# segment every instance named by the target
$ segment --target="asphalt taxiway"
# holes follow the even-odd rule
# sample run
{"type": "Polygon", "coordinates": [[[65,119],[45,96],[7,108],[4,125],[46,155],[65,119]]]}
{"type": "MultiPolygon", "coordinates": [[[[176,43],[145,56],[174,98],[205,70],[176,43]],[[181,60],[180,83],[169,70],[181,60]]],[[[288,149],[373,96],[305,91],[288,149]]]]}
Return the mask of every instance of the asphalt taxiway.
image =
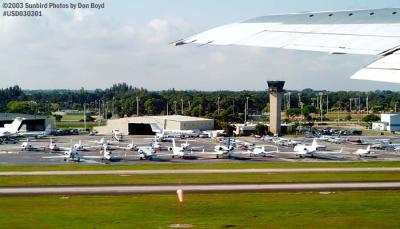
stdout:
{"type": "Polygon", "coordinates": [[[115,195],[122,194],[162,194],[160,193],[170,194],[175,193],[177,189],[181,189],[188,193],[207,193],[230,192],[293,192],[340,191],[363,190],[400,190],[400,182],[345,182],[343,183],[308,183],[260,184],[212,185],[174,185],[152,186],[90,186],[86,187],[82,186],[38,187],[4,188],[0,188],[0,195],[50,195],[74,195],[78,194],[93,195],[106,195],[111,194],[115,195]]]}
{"type": "Polygon", "coordinates": [[[260,173],[320,173],[325,172],[329,173],[346,172],[400,172],[400,168],[396,167],[387,167],[383,168],[315,168],[293,169],[216,169],[194,170],[111,170],[81,171],[32,171],[24,172],[20,171],[12,172],[0,172],[0,176],[63,176],[86,175],[157,175],[180,174],[224,174],[247,173],[253,174],[260,173]]]}

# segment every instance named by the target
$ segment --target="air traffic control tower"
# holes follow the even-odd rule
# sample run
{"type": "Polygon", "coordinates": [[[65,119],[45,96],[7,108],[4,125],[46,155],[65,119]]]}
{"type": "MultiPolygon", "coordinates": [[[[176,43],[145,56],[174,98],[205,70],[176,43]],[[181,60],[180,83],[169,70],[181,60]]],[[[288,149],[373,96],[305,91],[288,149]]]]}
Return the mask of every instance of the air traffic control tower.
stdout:
{"type": "Polygon", "coordinates": [[[281,133],[281,122],[282,102],[283,96],[285,91],[284,90],[285,81],[268,81],[270,100],[270,123],[269,130],[272,134],[276,135],[280,135],[281,133]]]}

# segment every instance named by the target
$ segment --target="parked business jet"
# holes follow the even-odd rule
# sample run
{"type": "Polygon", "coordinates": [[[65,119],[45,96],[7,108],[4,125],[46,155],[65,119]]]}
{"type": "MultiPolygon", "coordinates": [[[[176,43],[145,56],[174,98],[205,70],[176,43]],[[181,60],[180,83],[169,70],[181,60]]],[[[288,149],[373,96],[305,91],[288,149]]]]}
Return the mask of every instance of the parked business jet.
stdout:
{"type": "Polygon", "coordinates": [[[294,151],[297,152],[302,153],[302,154],[306,152],[310,152],[321,151],[326,149],[326,146],[320,145],[319,145],[316,139],[314,139],[311,145],[301,144],[299,144],[294,147],[294,151]]]}
{"type": "Polygon", "coordinates": [[[81,162],[81,157],[79,153],[76,149],[72,148],[70,148],[64,152],[64,154],[56,156],[52,156],[42,157],[45,159],[52,159],[63,158],[65,162],[66,161],[77,162],[81,162]]]}
{"type": "Polygon", "coordinates": [[[373,152],[371,152],[371,146],[368,146],[367,149],[358,149],[354,154],[360,157],[360,158],[363,157],[374,157],[375,155],[375,153],[373,152]]]}
{"type": "Polygon", "coordinates": [[[83,156],[83,158],[92,159],[101,159],[102,161],[117,162],[121,161],[123,159],[120,157],[114,156],[111,151],[108,150],[107,147],[103,147],[102,152],[101,150],[102,156],[83,156]]]}

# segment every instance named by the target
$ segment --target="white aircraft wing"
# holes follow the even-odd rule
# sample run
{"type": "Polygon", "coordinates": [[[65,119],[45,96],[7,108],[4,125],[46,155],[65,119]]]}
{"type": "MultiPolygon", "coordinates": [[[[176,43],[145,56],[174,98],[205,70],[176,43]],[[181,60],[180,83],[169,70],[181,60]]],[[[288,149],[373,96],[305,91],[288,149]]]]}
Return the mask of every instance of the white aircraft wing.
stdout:
{"type": "Polygon", "coordinates": [[[362,69],[352,76],[352,79],[368,80],[385,82],[396,83],[400,83],[400,51],[396,51],[389,55],[385,56],[362,69]]]}
{"type": "Polygon", "coordinates": [[[176,42],[175,45],[181,45],[193,43],[201,46],[210,44],[217,45],[233,45],[263,47],[326,52],[334,54],[358,54],[379,56],[378,60],[355,74],[352,78],[357,79],[400,83],[400,9],[375,9],[373,10],[363,10],[332,12],[307,13],[265,16],[219,27],[176,42]]]}

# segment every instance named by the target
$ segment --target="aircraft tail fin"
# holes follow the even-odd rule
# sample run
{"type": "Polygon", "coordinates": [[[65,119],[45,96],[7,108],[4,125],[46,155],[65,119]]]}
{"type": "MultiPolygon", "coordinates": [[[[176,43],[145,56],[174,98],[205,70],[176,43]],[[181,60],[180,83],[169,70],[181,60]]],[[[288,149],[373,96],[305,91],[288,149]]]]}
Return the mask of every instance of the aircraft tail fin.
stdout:
{"type": "Polygon", "coordinates": [[[370,144],[367,148],[367,151],[370,152],[371,151],[371,147],[370,144]]]}
{"type": "Polygon", "coordinates": [[[6,124],[5,127],[7,131],[13,134],[18,132],[20,127],[21,127],[23,120],[23,119],[18,117],[10,124],[6,124]]]}
{"type": "Polygon", "coordinates": [[[317,139],[314,139],[312,145],[312,147],[317,147],[318,145],[317,139]]]}
{"type": "Polygon", "coordinates": [[[45,132],[45,134],[48,135],[50,135],[52,130],[52,125],[50,124],[46,127],[45,132]]]}
{"type": "Polygon", "coordinates": [[[156,124],[150,124],[151,128],[154,133],[163,133],[164,131],[156,124]]]}
{"type": "Polygon", "coordinates": [[[176,143],[174,138],[172,139],[173,147],[174,148],[176,148],[176,143]]]}
{"type": "Polygon", "coordinates": [[[107,147],[105,146],[103,146],[103,156],[105,159],[108,154],[107,147]]]}

